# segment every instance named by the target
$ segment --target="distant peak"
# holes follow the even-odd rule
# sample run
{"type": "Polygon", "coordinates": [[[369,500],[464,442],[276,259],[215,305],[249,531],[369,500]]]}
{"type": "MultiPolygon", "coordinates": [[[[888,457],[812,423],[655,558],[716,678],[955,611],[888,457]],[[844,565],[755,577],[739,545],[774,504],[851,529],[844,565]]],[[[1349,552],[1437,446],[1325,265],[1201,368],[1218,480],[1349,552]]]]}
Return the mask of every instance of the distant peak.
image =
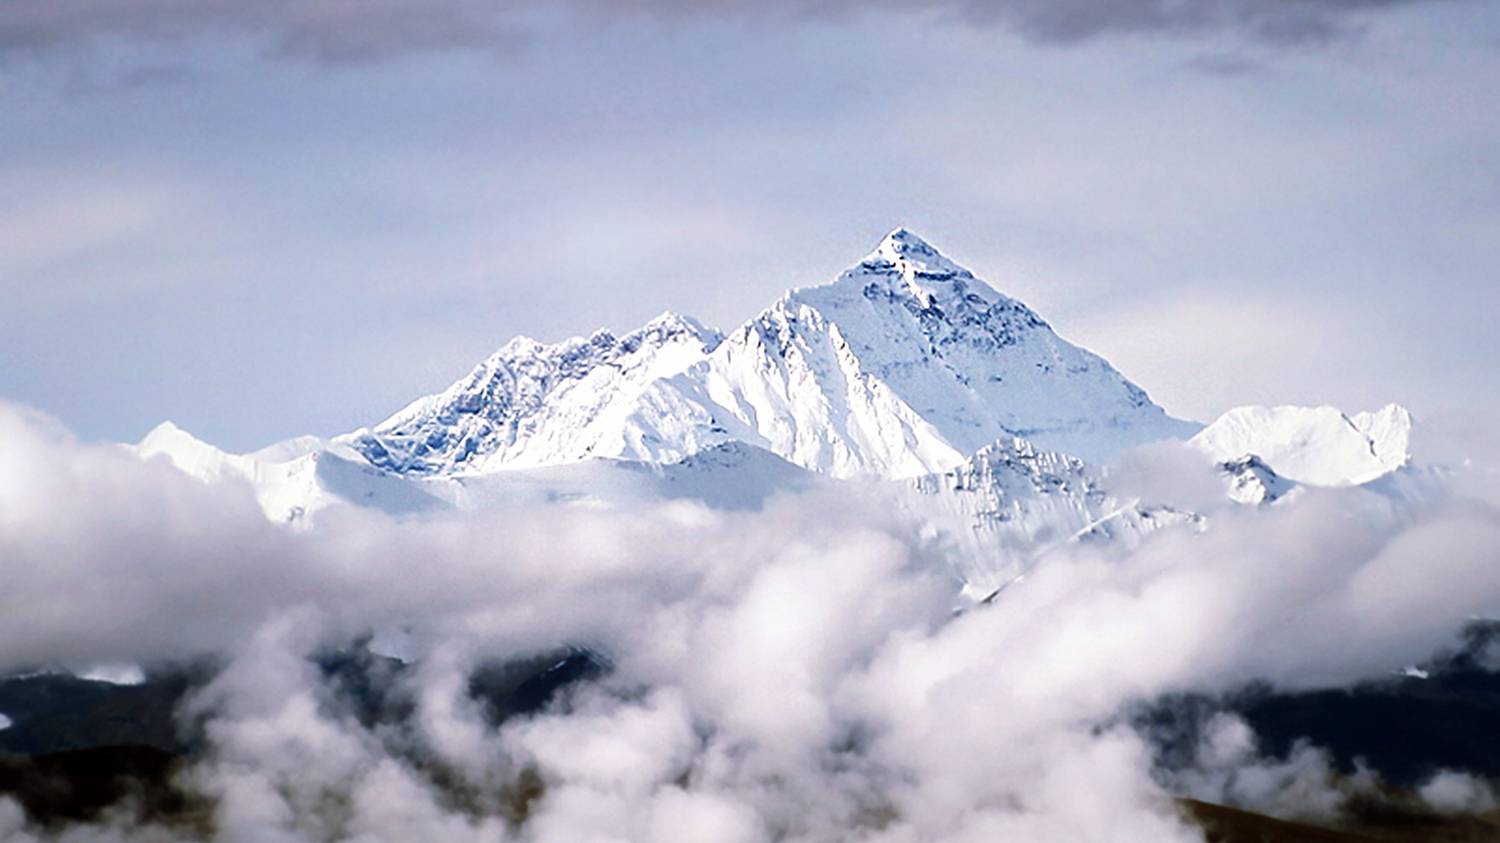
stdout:
{"type": "Polygon", "coordinates": [[[528,335],[516,335],[509,340],[497,351],[497,355],[524,353],[533,353],[547,346],[544,343],[528,335]]]}
{"type": "Polygon", "coordinates": [[[180,465],[185,465],[201,463],[204,458],[215,458],[225,455],[219,449],[197,438],[171,421],[165,421],[155,427],[134,446],[135,451],[142,456],[148,457],[163,453],[167,454],[180,465]]]}
{"type": "Polygon", "coordinates": [[[137,444],[137,448],[163,447],[169,444],[187,442],[196,443],[200,441],[172,421],[168,420],[162,422],[156,426],[143,437],[137,444]]]}
{"type": "Polygon", "coordinates": [[[1241,406],[1228,411],[1196,435],[1190,443],[1220,462],[1249,454],[1257,455],[1280,476],[1309,485],[1330,486],[1361,485],[1406,465],[1410,462],[1409,439],[1413,428],[1409,412],[1394,403],[1373,413],[1363,412],[1350,415],[1333,406],[1241,406]]]}
{"type": "Polygon", "coordinates": [[[631,334],[630,337],[653,337],[660,341],[666,341],[685,336],[698,340],[708,347],[716,346],[722,339],[722,334],[717,330],[706,326],[694,317],[667,310],[662,313],[631,334]]]}
{"type": "Polygon", "coordinates": [[[644,329],[660,328],[675,329],[685,329],[697,331],[707,330],[700,322],[692,317],[670,310],[666,310],[645,324],[644,329]]]}
{"type": "Polygon", "coordinates": [[[187,433],[174,422],[170,420],[164,420],[154,427],[147,434],[148,437],[157,435],[164,436],[187,433]]]}

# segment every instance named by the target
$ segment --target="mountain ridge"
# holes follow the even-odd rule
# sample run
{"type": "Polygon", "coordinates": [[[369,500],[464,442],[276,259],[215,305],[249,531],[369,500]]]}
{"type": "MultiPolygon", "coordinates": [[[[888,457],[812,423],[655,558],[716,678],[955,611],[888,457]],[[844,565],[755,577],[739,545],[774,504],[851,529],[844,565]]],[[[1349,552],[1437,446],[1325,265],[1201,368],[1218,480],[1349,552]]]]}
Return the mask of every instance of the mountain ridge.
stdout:
{"type": "Polygon", "coordinates": [[[1221,506],[1279,506],[1310,486],[1356,486],[1375,493],[1377,506],[1397,505],[1437,493],[1443,478],[1409,467],[1410,413],[1397,405],[1350,416],[1332,407],[1239,407],[1206,426],[1173,418],[1102,358],[1059,337],[1038,313],[999,292],[906,229],[896,229],[864,258],[827,284],[793,289],[728,334],[671,311],[622,336],[604,330],[550,344],[521,336],[509,341],[446,389],[417,399],[376,425],[328,440],[304,436],[243,455],[227,454],[165,422],[134,447],[141,457],[164,457],[206,482],[247,482],[271,520],[306,527],[322,508],[343,503],[404,515],[443,510],[560,503],[613,506],[691,498],[714,509],[756,509],[775,494],[811,489],[827,481],[856,480],[920,525],[920,534],[945,547],[967,595],[981,597],[1029,570],[1040,557],[1072,542],[1108,543],[1129,547],[1165,527],[1200,530],[1221,506]],[[1217,471],[1224,493],[1215,501],[1142,500],[1117,488],[1110,459],[1128,448],[1173,439],[1201,456],[1205,480],[1217,471]]]}
{"type": "Polygon", "coordinates": [[[905,228],[896,228],[865,257],[829,283],[790,290],[769,307],[726,335],[671,312],[618,339],[606,331],[547,345],[525,338],[513,339],[448,389],[416,400],[378,425],[338,437],[378,467],[404,474],[459,474],[567,463],[598,456],[666,463],[727,441],[741,441],[768,450],[804,468],[833,476],[913,477],[956,466],[981,446],[1008,436],[1025,436],[1043,447],[1107,461],[1125,447],[1165,438],[1187,438],[1200,426],[1171,417],[1101,357],[1061,339],[1040,316],[1020,302],[1003,295],[905,228]]]}

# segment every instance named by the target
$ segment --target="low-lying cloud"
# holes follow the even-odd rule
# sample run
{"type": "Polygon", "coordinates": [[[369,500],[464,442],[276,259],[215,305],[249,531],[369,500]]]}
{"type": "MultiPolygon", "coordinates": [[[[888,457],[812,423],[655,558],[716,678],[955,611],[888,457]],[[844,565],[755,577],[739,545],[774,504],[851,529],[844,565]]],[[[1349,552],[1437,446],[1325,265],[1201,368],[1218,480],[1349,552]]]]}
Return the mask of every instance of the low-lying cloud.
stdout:
{"type": "Polygon", "coordinates": [[[804,18],[837,19],[864,15],[927,14],[977,27],[1012,31],[1035,43],[1068,44],[1112,34],[1161,34],[1177,36],[1229,33],[1250,41],[1284,46],[1321,43],[1354,35],[1377,13],[1433,0],[1203,0],[929,0],[871,3],[782,0],[754,3],[736,0],[702,3],[685,0],[635,0],[623,3],[601,0],[572,0],[564,6],[519,1],[440,0],[419,5],[381,0],[339,0],[239,2],[232,0],[154,0],[134,3],[94,2],[87,0],[11,0],[0,7],[0,52],[37,52],[107,38],[171,41],[213,31],[262,38],[277,52],[328,61],[362,61],[436,50],[462,49],[505,50],[524,42],[533,33],[536,17],[562,12],[593,22],[621,19],[723,18],[786,21],[804,18]]]}
{"type": "MultiPolygon", "coordinates": [[[[1125,557],[1078,547],[1056,554],[989,605],[954,614],[956,583],[912,527],[861,496],[828,491],[771,501],[762,512],[725,514],[688,504],[605,511],[564,506],[399,520],[368,512],[329,510],[314,529],[296,533],[266,523],[247,487],[204,485],[160,461],[142,462],[123,449],[78,443],[51,421],[9,406],[0,417],[0,672],[51,663],[146,662],[216,652],[228,665],[183,714],[204,717],[207,746],[181,782],[215,802],[211,836],[218,840],[457,840],[974,841],[1201,840],[1173,800],[1187,794],[1292,813],[1333,813],[1350,787],[1315,754],[1265,760],[1240,721],[1217,722],[1188,777],[1163,780],[1150,743],[1122,717],[1131,705],[1172,692],[1225,692],[1253,679],[1310,688],[1387,674],[1448,645],[1465,619],[1500,607],[1500,511],[1487,502],[1452,501],[1393,517],[1355,492],[1311,493],[1290,506],[1217,515],[1205,534],[1162,533],[1125,557]],[[419,656],[400,680],[414,712],[404,724],[363,725],[337,702],[308,655],[372,629],[411,628],[419,656]],[[468,694],[467,675],[482,660],[544,652],[569,643],[607,654],[613,668],[537,715],[490,726],[468,694]]],[[[1490,804],[1490,785],[1453,771],[1422,788],[1427,801],[1452,808],[1490,804]]],[[[87,829],[101,839],[158,840],[181,834],[119,820],[87,829]]],[[[0,840],[31,840],[41,834],[0,800],[0,840]]]]}

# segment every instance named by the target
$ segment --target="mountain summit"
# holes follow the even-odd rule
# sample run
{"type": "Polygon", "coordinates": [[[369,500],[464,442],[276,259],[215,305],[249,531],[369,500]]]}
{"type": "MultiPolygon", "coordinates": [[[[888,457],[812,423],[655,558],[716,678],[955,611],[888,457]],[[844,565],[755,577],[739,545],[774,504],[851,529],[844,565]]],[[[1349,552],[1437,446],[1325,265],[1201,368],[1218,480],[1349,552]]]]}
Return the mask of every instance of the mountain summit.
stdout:
{"type": "Polygon", "coordinates": [[[898,227],[889,233],[865,262],[886,263],[895,266],[908,278],[919,274],[934,277],[947,276],[967,272],[950,261],[919,236],[904,227],[898,227]]]}
{"type": "Polygon", "coordinates": [[[414,402],[379,425],[341,437],[374,465],[401,474],[466,474],[610,457],[667,463],[733,440],[766,449],[801,467],[835,476],[912,477],[955,467],[984,445],[1015,436],[1090,460],[1108,460],[1127,447],[1158,439],[1185,438],[1199,426],[1171,418],[1105,360],[1062,339],[1033,311],[989,286],[909,230],[897,227],[872,253],[828,284],[794,290],[725,337],[688,318],[668,313],[620,339],[604,331],[550,345],[514,339],[449,389],[414,402]]]}

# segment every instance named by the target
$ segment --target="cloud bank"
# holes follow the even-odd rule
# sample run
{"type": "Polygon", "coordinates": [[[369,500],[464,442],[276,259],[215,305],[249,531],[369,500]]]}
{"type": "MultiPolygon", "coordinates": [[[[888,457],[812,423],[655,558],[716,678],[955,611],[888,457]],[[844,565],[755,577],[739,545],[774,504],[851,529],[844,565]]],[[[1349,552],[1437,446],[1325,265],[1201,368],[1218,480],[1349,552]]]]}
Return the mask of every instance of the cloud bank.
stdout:
{"type": "MultiPolygon", "coordinates": [[[[208,32],[231,33],[265,39],[277,52],[329,61],[364,61],[435,50],[514,48],[536,29],[536,19],[558,13],[558,7],[522,1],[441,0],[419,5],[386,1],[333,0],[256,2],[169,0],[127,3],[80,0],[12,0],[0,8],[0,52],[39,52],[107,37],[169,41],[208,32]]],[[[841,18],[862,15],[927,14],[973,26],[1011,31],[1034,43],[1067,44],[1113,34],[1160,34],[1178,36],[1227,33],[1256,42],[1285,46],[1316,44],[1356,34],[1374,13],[1433,0],[1199,0],[928,0],[870,3],[787,0],[759,3],[730,0],[702,3],[680,0],[632,0],[622,3],[599,0],[569,0],[563,13],[586,20],[712,18],[782,22],[802,18],[841,18]]]]}
{"type": "MultiPolygon", "coordinates": [[[[1171,692],[1228,690],[1254,678],[1304,688],[1383,675],[1448,645],[1464,619],[1500,607],[1500,509],[1468,499],[1394,517],[1353,492],[1306,495],[1296,506],[1220,517],[1204,535],[1163,535],[1123,558],[1079,547],[1054,557],[990,605],[954,615],[954,582],[910,526],[859,496],[820,492],[771,502],[761,513],[722,514],[689,504],[602,512],[567,506],[402,520],[356,511],[335,513],[299,534],[267,524],[247,487],[203,485],[162,462],[140,462],[120,448],[80,444],[47,418],[9,406],[0,415],[0,672],[45,663],[147,662],[218,652],[228,665],[183,714],[206,718],[207,747],[181,782],[214,801],[212,828],[189,834],[227,841],[381,840],[1052,841],[1201,839],[1172,801],[1184,793],[1293,813],[1334,813],[1351,788],[1314,755],[1261,759],[1243,725],[1227,719],[1208,732],[1192,779],[1163,780],[1149,742],[1121,718],[1131,704],[1171,692]],[[585,645],[607,655],[613,668],[536,716],[490,726],[469,694],[466,678],[482,660],[544,652],[561,644],[585,645]],[[317,649],[395,625],[412,629],[420,656],[399,682],[414,714],[403,723],[361,725],[308,660],[317,649]]],[[[1452,807],[1490,804],[1490,786],[1454,771],[1423,788],[1430,803],[1452,807]]],[[[117,819],[63,839],[162,840],[185,834],[117,819]]],[[[46,836],[0,801],[0,841],[29,841],[46,836]]]]}

